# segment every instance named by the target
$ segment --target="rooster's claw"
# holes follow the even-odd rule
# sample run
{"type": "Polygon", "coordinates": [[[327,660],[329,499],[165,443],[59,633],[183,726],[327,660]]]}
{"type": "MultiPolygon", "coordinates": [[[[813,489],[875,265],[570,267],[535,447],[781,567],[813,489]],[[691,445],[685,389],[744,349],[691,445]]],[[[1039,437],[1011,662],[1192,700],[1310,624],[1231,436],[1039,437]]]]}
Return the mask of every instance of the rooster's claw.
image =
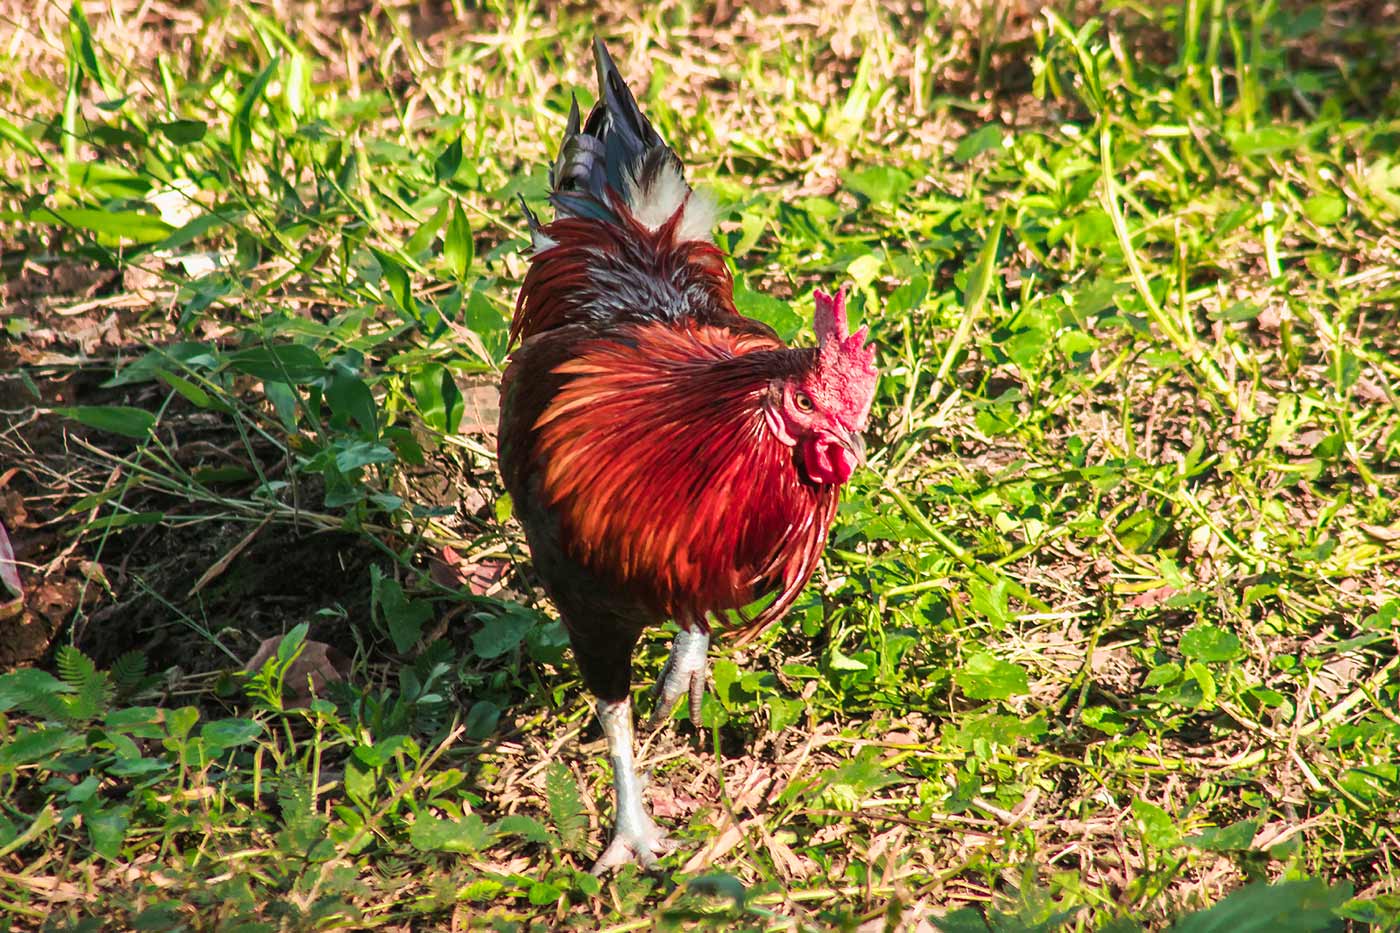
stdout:
{"type": "Polygon", "coordinates": [[[627,829],[619,825],[610,843],[591,868],[591,874],[600,877],[612,869],[634,862],[648,872],[660,871],[659,857],[671,853],[676,847],[676,842],[666,837],[656,825],[648,818],[645,825],[637,829],[627,829]]]}
{"type": "Polygon", "coordinates": [[[692,723],[698,728],[701,723],[702,703],[708,677],[708,663],[707,656],[709,637],[707,632],[681,630],[675,637],[670,655],[652,692],[656,702],[649,722],[654,728],[668,717],[676,702],[683,694],[689,694],[689,710],[692,723]]]}

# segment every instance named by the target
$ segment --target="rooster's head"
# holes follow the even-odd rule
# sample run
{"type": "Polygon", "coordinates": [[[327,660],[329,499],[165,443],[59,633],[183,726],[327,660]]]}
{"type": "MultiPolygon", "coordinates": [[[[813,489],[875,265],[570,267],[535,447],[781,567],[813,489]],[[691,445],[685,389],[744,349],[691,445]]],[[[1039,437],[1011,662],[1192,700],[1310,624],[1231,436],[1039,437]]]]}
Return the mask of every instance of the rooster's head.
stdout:
{"type": "Polygon", "coordinates": [[[812,365],[774,386],[772,401],[765,411],[769,426],[782,443],[795,447],[808,476],[816,483],[842,485],[865,459],[863,435],[877,383],[874,346],[865,346],[866,326],[849,334],[845,308],[845,288],[832,295],[816,290],[814,327],[820,344],[812,365]]]}

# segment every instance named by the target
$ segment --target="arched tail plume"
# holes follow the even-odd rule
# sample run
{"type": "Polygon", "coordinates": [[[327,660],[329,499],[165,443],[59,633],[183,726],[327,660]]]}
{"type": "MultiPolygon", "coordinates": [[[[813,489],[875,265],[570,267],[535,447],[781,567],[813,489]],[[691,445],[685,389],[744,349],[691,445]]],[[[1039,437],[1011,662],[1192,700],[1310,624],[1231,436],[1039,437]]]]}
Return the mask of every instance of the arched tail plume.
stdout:
{"type": "MultiPolygon", "coordinates": [[[[574,98],[558,154],[549,170],[550,198],[559,218],[575,217],[620,224],[619,207],[647,228],[655,230],[671,219],[679,210],[683,213],[675,227],[677,240],[708,240],[714,220],[714,208],[708,200],[694,194],[685,180],[682,163],[644,115],[601,39],[594,37],[594,52],[600,96],[584,122],[574,98]]],[[[525,209],[536,251],[548,248],[552,240],[529,209],[525,209]]]]}

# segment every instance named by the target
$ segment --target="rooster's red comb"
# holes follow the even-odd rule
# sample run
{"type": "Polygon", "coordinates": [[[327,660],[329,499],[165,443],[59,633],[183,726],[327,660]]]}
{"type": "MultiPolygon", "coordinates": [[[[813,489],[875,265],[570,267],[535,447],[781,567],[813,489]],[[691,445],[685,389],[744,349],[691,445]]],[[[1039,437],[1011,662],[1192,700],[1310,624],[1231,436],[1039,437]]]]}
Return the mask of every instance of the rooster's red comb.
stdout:
{"type": "Polygon", "coordinates": [[[867,327],[863,325],[853,333],[849,332],[845,306],[846,289],[843,285],[833,296],[818,289],[814,291],[815,305],[814,327],[819,343],[818,367],[834,407],[842,413],[852,426],[863,426],[867,417],[879,375],[875,365],[875,347],[865,345],[867,327]]]}
{"type": "Polygon", "coordinates": [[[819,343],[823,367],[830,366],[838,369],[860,371],[872,376],[876,375],[874,347],[863,345],[869,328],[863,325],[853,334],[849,333],[845,305],[846,286],[842,286],[833,296],[818,289],[814,291],[815,305],[814,327],[819,343]]]}

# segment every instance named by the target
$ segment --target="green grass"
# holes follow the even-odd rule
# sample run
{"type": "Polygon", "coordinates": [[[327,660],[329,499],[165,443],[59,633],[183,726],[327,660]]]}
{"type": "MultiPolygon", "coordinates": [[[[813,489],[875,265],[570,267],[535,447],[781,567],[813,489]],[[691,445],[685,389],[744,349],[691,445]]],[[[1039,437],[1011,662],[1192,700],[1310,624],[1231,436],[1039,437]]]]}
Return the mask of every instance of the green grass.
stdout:
{"type": "MultiPolygon", "coordinates": [[[[1303,930],[1393,928],[1400,923],[1398,726],[1400,269],[1400,98],[1392,79],[1398,27],[1369,4],[1236,3],[938,6],[924,13],[836,3],[799,16],[747,5],[716,20],[707,9],[409,4],[384,12],[220,2],[193,14],[119,1],[79,13],[51,3],[0,11],[0,517],[17,549],[25,597],[1,603],[0,750],[0,925],[47,930],[580,929],[1303,930]],[[609,777],[592,711],[494,473],[492,408],[525,242],[515,194],[538,200],[573,90],[592,102],[590,39],[596,28],[698,184],[716,193],[741,309],[807,341],[814,288],[846,282],[881,351],[870,466],[851,482],[818,577],[786,621],[743,650],[718,648],[700,732],[678,719],[643,744],[657,816],[683,841],[662,875],[585,873],[606,838],[609,777]]],[[[638,681],[656,676],[668,634],[658,629],[638,651],[638,681]]]]}

